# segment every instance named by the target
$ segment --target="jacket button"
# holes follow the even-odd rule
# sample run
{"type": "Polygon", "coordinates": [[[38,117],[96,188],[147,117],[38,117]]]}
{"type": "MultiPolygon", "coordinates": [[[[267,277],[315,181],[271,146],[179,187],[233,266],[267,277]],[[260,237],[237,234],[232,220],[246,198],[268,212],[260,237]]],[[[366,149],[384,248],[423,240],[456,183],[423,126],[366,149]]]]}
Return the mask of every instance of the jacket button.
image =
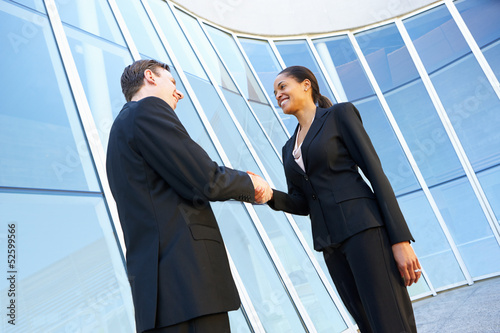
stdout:
{"type": "Polygon", "coordinates": [[[314,193],[312,196],[313,201],[314,200],[318,199],[317,198],[317,197],[314,193]]]}
{"type": "Polygon", "coordinates": [[[307,181],[309,181],[309,179],[307,175],[304,175],[304,179],[307,181]]]}

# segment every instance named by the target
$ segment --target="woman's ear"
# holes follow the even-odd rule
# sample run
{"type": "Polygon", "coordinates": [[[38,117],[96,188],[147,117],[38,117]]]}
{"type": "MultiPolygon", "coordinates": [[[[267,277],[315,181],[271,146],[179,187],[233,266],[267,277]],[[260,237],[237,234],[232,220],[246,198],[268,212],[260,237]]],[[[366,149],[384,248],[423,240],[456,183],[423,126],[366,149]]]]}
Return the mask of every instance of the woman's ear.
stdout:
{"type": "Polygon", "coordinates": [[[303,87],[304,87],[304,91],[308,91],[311,87],[311,83],[309,79],[305,79],[302,83],[303,87]]]}

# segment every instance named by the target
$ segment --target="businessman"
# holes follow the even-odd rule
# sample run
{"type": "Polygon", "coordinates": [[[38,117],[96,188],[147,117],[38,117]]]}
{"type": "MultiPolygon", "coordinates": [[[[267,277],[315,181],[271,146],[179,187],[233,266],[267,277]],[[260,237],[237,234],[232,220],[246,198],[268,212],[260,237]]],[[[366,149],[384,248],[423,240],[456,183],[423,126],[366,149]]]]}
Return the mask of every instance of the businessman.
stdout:
{"type": "Polygon", "coordinates": [[[121,78],[122,89],[127,102],[115,120],[111,129],[107,154],[107,170],[110,187],[116,202],[127,248],[126,261],[135,309],[137,332],[171,333],[176,332],[230,332],[228,311],[239,309],[240,301],[231,273],[225,248],[218,225],[209,202],[233,199],[248,202],[265,202],[271,198],[272,192],[267,183],[260,177],[217,165],[198,144],[192,140],[174,112],[178,102],[184,97],[176,88],[176,83],[167,65],[154,60],[140,60],[126,67],[121,78]]]}

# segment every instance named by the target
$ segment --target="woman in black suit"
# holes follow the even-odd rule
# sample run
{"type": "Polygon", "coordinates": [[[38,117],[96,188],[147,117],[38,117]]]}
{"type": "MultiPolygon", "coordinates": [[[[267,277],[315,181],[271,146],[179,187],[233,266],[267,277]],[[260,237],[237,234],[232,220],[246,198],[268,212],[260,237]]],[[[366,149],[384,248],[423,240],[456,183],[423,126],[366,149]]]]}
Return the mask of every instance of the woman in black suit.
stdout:
{"type": "Polygon", "coordinates": [[[331,276],[345,305],[357,323],[361,331],[386,333],[417,332],[411,303],[406,287],[419,280],[421,273],[421,267],[410,243],[413,239],[402,214],[390,184],[382,169],[381,163],[367,134],[363,127],[359,112],[351,103],[332,104],[329,99],[320,94],[318,83],[312,72],[305,67],[293,66],[285,69],[277,77],[274,84],[276,98],[284,113],[294,115],[299,123],[295,132],[283,148],[283,160],[289,193],[273,190],[273,198],[268,203],[271,208],[299,215],[310,215],[315,250],[322,251],[331,276]],[[370,182],[372,190],[359,174],[358,166],[370,182]]]}

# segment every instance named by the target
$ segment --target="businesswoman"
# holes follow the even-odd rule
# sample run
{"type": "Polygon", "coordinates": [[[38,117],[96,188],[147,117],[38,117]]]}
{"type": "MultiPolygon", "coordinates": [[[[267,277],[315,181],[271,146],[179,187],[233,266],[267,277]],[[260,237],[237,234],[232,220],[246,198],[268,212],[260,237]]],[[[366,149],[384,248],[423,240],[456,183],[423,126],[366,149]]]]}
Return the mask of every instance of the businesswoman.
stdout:
{"type": "Polygon", "coordinates": [[[421,273],[421,267],[410,243],[413,239],[401,212],[390,184],[382,169],[381,163],[363,126],[358,110],[350,103],[332,104],[329,99],[320,94],[316,78],[309,69],[299,66],[293,66],[285,69],[277,76],[274,85],[276,99],[285,114],[295,115],[299,123],[294,133],[284,146],[282,152],[289,193],[273,190],[273,198],[267,204],[273,209],[300,215],[310,215],[315,250],[322,251],[331,276],[345,305],[357,323],[362,332],[396,333],[407,332],[417,332],[411,303],[406,287],[419,280],[421,273]],[[358,166],[371,183],[372,191],[360,175],[358,166]]]}

